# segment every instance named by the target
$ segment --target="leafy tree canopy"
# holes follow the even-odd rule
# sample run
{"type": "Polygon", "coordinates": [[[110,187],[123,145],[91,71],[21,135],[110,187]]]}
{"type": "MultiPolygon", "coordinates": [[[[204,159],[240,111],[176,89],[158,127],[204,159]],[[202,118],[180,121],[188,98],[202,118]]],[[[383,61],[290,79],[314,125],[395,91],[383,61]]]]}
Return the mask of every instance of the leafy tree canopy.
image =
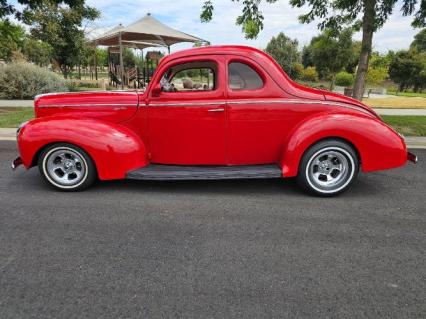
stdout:
{"type": "Polygon", "coordinates": [[[31,38],[26,38],[24,41],[23,50],[22,48],[23,53],[27,60],[32,62],[39,66],[47,66],[50,64],[52,56],[52,47],[48,43],[38,40],[31,38]]]}
{"type": "Polygon", "coordinates": [[[412,51],[403,50],[396,53],[393,59],[390,64],[389,69],[389,75],[392,80],[399,85],[399,90],[402,91],[414,85],[418,85],[417,80],[422,77],[422,71],[424,72],[426,70],[426,66],[421,56],[412,51]]]}
{"type": "Polygon", "coordinates": [[[92,21],[99,16],[99,12],[94,8],[83,5],[68,6],[58,5],[58,1],[44,0],[42,1],[37,1],[37,5],[29,6],[23,10],[22,17],[23,22],[30,26],[30,33],[32,38],[43,41],[51,46],[52,50],[52,57],[61,70],[66,78],[68,73],[75,65],[80,64],[83,57],[88,49],[85,44],[83,25],[85,22],[92,21]]]}
{"type": "Polygon", "coordinates": [[[0,59],[8,61],[11,59],[13,52],[18,50],[22,47],[25,37],[25,30],[20,26],[12,23],[6,20],[0,22],[0,59]]]}
{"type": "MultiPolygon", "coordinates": [[[[42,0],[22,0],[14,1],[0,0],[0,18],[3,18],[13,14],[19,19],[22,19],[25,13],[42,8],[45,4],[46,1],[42,0]],[[15,5],[19,3],[19,6],[15,5]]],[[[60,5],[65,5],[71,8],[85,8],[85,0],[50,0],[49,2],[53,5],[59,6],[60,5]]]]}
{"type": "MultiPolygon", "coordinates": [[[[315,21],[318,17],[320,20],[318,25],[320,29],[331,29],[338,30],[348,26],[358,29],[362,26],[359,14],[365,10],[365,1],[357,0],[290,0],[290,4],[295,7],[302,7],[309,6],[310,10],[305,14],[301,15],[298,19],[303,23],[309,23],[315,21]]],[[[259,33],[263,28],[264,17],[259,7],[262,2],[271,3],[277,2],[280,0],[231,0],[234,2],[243,2],[243,7],[241,15],[237,17],[236,24],[241,26],[246,38],[253,39],[257,37],[259,33]]],[[[414,14],[414,19],[412,25],[416,27],[422,27],[426,26],[426,2],[415,0],[403,0],[401,8],[403,15],[410,15],[414,14]],[[420,2],[417,11],[415,6],[420,2]]],[[[374,16],[374,30],[380,29],[392,13],[397,0],[373,0],[374,16]]],[[[208,22],[212,20],[214,11],[214,4],[212,0],[208,0],[204,2],[200,18],[202,22],[208,22]]]]}
{"type": "Polygon", "coordinates": [[[295,78],[297,70],[295,69],[294,64],[300,60],[300,53],[298,50],[298,41],[295,39],[293,40],[288,37],[281,31],[276,37],[272,37],[267,46],[265,51],[272,56],[283,69],[291,78],[295,78]]]}
{"type": "Polygon", "coordinates": [[[416,49],[421,52],[426,52],[426,28],[415,35],[414,40],[411,45],[411,49],[412,48],[416,49]]]}
{"type": "Polygon", "coordinates": [[[330,86],[332,90],[334,83],[335,74],[345,68],[353,58],[352,57],[354,51],[352,37],[353,32],[351,29],[347,29],[337,35],[333,32],[329,30],[325,30],[322,34],[313,38],[310,44],[313,62],[317,70],[321,77],[330,77],[332,81],[330,86]]]}

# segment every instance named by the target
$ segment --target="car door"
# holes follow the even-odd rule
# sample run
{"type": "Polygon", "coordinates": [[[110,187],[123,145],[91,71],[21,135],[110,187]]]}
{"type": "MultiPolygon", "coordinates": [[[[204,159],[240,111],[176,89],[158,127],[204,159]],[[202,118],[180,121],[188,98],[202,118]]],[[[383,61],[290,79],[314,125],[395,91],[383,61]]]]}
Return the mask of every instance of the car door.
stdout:
{"type": "Polygon", "coordinates": [[[233,165],[266,164],[277,163],[281,157],[284,139],[290,128],[289,123],[296,113],[293,110],[291,105],[279,103],[285,96],[283,92],[261,66],[251,59],[243,56],[227,56],[227,87],[228,137],[228,164],[233,165]]]}
{"type": "Polygon", "coordinates": [[[207,55],[200,57],[191,57],[172,61],[160,69],[158,75],[154,79],[152,86],[157,88],[157,93],[150,97],[147,108],[148,114],[149,149],[152,163],[186,165],[226,165],[225,142],[226,102],[224,97],[225,83],[225,77],[224,57],[207,55]]]}

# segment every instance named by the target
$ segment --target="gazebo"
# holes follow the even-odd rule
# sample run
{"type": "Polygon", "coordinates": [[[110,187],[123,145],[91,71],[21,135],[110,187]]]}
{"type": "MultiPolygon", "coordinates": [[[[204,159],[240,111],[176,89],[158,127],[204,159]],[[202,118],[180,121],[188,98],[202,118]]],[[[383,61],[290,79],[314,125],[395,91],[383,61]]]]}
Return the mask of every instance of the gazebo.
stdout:
{"type": "MultiPolygon", "coordinates": [[[[170,54],[170,46],[174,44],[183,42],[202,43],[209,43],[202,39],[171,28],[162,23],[153,17],[148,13],[145,17],[125,27],[120,24],[103,34],[90,41],[96,48],[99,45],[111,48],[117,48],[119,52],[121,86],[124,88],[123,55],[123,48],[126,47],[141,49],[152,47],[167,47],[170,54]]],[[[97,63],[95,58],[95,68],[97,63]]]]}

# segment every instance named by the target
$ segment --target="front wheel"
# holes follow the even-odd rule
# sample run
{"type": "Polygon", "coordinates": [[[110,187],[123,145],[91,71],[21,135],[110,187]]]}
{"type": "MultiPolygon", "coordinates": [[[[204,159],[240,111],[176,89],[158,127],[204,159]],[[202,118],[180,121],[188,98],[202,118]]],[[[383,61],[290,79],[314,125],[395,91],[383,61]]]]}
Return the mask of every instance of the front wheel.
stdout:
{"type": "Polygon", "coordinates": [[[66,143],[58,143],[46,147],[40,154],[38,161],[39,170],[44,180],[50,185],[60,190],[67,191],[77,191],[82,190],[90,186],[95,180],[97,175],[95,166],[89,155],[82,149],[74,145],[66,143]]]}
{"type": "Polygon", "coordinates": [[[305,153],[302,158],[297,178],[299,185],[306,190],[317,195],[326,196],[332,196],[343,192],[348,189],[357,176],[359,171],[359,160],[356,151],[348,144],[339,140],[327,140],[318,143],[309,148],[305,153]]]}

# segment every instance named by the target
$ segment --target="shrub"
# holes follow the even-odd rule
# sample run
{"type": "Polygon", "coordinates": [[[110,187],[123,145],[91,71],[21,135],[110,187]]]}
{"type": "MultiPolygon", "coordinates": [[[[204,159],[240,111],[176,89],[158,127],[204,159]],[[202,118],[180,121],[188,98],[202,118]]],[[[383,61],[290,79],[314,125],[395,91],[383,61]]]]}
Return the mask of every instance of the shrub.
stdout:
{"type": "Polygon", "coordinates": [[[315,67],[310,66],[303,70],[302,70],[300,78],[305,81],[316,82],[319,80],[319,77],[315,67]]]}
{"type": "Polygon", "coordinates": [[[73,81],[67,81],[66,84],[67,87],[70,92],[75,92],[79,91],[79,86],[77,82],[73,81]]]}
{"type": "Polygon", "coordinates": [[[335,84],[339,86],[350,87],[353,85],[354,81],[354,76],[347,72],[343,71],[336,74],[335,83],[335,84]]]}
{"type": "Polygon", "coordinates": [[[374,85],[380,85],[385,81],[388,76],[388,72],[387,68],[381,67],[377,68],[369,68],[368,71],[366,79],[367,84],[374,85]]]}
{"type": "Polygon", "coordinates": [[[300,79],[304,68],[302,64],[298,62],[294,63],[293,64],[292,69],[292,73],[293,79],[300,79]]]}
{"type": "Polygon", "coordinates": [[[33,98],[35,95],[43,93],[68,91],[65,80],[59,75],[46,69],[27,63],[13,63],[0,66],[0,98],[15,99],[26,99],[33,98]]]}

